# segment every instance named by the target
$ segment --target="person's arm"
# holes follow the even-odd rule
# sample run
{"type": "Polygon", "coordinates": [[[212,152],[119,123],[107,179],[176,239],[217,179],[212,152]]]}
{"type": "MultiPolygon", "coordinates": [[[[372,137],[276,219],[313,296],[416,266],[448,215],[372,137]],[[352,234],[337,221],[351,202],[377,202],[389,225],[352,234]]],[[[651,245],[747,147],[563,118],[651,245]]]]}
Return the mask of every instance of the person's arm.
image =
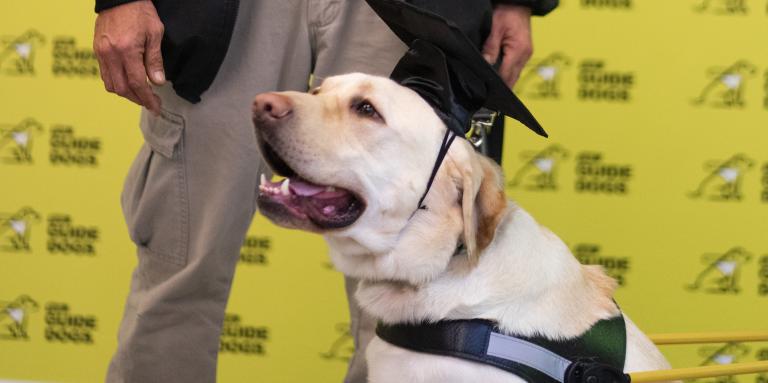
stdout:
{"type": "Polygon", "coordinates": [[[117,94],[145,107],[155,113],[160,113],[160,99],[152,90],[146,78],[158,85],[164,84],[165,80],[161,50],[161,44],[164,28],[152,2],[148,0],[96,0],[96,9],[98,13],[95,25],[93,48],[99,63],[101,77],[107,91],[117,94]]]}
{"type": "Polygon", "coordinates": [[[533,53],[530,19],[531,15],[543,15],[549,12],[558,5],[558,0],[492,0],[494,7],[491,31],[483,47],[482,53],[489,63],[494,64],[500,61],[498,72],[507,85],[512,88],[519,77],[522,70],[533,53]]]}

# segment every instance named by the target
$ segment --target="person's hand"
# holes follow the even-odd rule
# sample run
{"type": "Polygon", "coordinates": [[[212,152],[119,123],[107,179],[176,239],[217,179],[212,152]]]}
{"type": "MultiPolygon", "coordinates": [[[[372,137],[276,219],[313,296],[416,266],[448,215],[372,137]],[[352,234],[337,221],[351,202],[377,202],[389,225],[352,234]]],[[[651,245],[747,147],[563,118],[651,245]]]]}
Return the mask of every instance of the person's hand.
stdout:
{"type": "Polygon", "coordinates": [[[120,95],[158,114],[160,110],[160,99],[152,90],[147,80],[148,77],[154,84],[162,85],[165,81],[161,51],[161,44],[164,28],[151,1],[147,0],[139,0],[104,10],[96,18],[93,46],[99,64],[101,76],[107,91],[120,95]]]}
{"type": "Polygon", "coordinates": [[[523,68],[533,53],[533,44],[531,38],[531,28],[530,24],[531,8],[520,6],[499,4],[494,7],[491,31],[483,47],[483,56],[490,64],[495,64],[501,55],[501,60],[498,72],[507,85],[511,88],[518,79],[523,68]]]}

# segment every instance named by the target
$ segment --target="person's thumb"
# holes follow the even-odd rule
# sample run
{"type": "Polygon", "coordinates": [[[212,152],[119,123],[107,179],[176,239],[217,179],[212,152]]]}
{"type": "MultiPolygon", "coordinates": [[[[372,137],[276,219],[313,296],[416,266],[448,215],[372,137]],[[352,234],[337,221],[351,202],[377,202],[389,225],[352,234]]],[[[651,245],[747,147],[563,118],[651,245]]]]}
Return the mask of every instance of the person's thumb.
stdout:
{"type": "Polygon", "coordinates": [[[147,76],[153,84],[158,85],[164,84],[166,80],[164,70],[161,49],[161,44],[163,32],[161,27],[159,31],[149,32],[145,48],[145,57],[144,57],[147,76]]]}

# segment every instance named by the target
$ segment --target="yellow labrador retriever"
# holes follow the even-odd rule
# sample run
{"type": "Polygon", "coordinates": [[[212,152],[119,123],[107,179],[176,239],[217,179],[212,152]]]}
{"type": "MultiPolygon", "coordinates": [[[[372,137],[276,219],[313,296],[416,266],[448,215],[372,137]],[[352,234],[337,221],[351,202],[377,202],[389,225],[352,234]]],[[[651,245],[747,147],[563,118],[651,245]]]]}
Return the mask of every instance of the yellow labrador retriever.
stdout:
{"type": "MultiPolygon", "coordinates": [[[[598,267],[581,265],[557,236],[537,223],[524,209],[505,198],[501,169],[464,140],[454,141],[424,201],[427,209],[417,209],[417,204],[425,189],[446,128],[430,106],[414,92],[386,78],[357,74],[330,77],[311,93],[283,92],[257,95],[253,107],[253,117],[262,154],[276,173],[287,178],[275,183],[262,178],[258,203],[261,212],[278,225],[320,233],[328,242],[333,263],[343,273],[361,280],[356,296],[364,310],[381,321],[389,324],[476,318],[493,320],[503,332],[559,339],[579,336],[597,322],[620,314],[611,297],[617,284],[598,267]],[[461,242],[465,249],[459,256],[454,253],[461,242]]],[[[494,367],[452,357],[413,352],[374,338],[367,350],[370,381],[376,383],[428,382],[432,383],[461,382],[508,383],[525,381],[518,376],[494,367]]],[[[670,366],[649,339],[627,318],[627,345],[625,371],[665,369],[670,366]]]]}

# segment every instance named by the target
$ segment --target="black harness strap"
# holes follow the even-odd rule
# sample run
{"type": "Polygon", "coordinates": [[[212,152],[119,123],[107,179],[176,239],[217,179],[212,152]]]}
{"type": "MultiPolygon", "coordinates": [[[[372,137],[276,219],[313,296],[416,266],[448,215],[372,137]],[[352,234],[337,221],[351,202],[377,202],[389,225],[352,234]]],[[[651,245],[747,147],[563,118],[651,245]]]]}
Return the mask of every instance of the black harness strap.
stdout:
{"type": "Polygon", "coordinates": [[[456,134],[450,129],[446,129],[446,133],[443,138],[438,154],[425,190],[423,194],[418,203],[417,208],[423,210],[427,208],[423,203],[429,191],[441,165],[452,143],[456,137],[456,134]]]}
{"type": "Polygon", "coordinates": [[[578,338],[554,341],[541,337],[512,336],[500,333],[494,322],[480,319],[464,320],[451,320],[413,325],[400,324],[392,325],[379,324],[375,332],[382,339],[396,346],[414,351],[459,358],[493,366],[514,374],[531,383],[571,383],[578,382],[601,383],[629,383],[628,376],[622,373],[626,351],[626,331],[623,315],[599,321],[589,330],[578,338]]]}

